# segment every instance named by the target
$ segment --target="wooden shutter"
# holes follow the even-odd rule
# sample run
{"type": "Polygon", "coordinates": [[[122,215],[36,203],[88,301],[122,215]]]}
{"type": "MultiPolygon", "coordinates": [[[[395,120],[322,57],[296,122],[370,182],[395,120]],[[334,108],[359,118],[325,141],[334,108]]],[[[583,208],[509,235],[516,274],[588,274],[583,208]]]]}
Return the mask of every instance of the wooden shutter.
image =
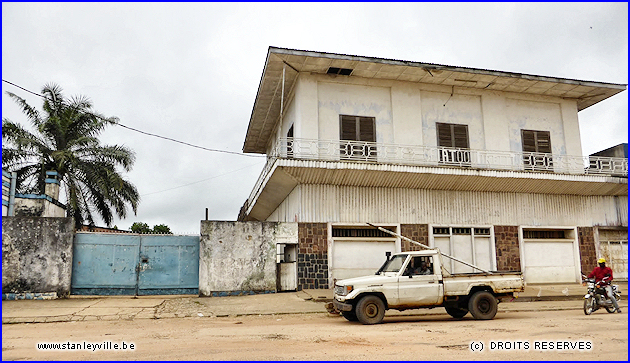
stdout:
{"type": "Polygon", "coordinates": [[[438,146],[441,147],[452,147],[451,129],[449,124],[437,123],[438,142],[438,146]]]}
{"type": "Polygon", "coordinates": [[[469,149],[468,130],[468,125],[441,123],[436,123],[438,138],[438,147],[452,147],[456,148],[469,149]]]}
{"type": "Polygon", "coordinates": [[[550,132],[548,131],[522,130],[522,138],[523,152],[551,153],[550,132]]]}
{"type": "Polygon", "coordinates": [[[356,140],[357,131],[356,122],[356,117],[351,116],[347,116],[341,115],[340,140],[356,140]]]}
{"type": "Polygon", "coordinates": [[[376,142],[375,127],[375,117],[365,117],[341,115],[340,130],[340,139],[343,140],[363,141],[370,142],[376,142]]]}
{"type": "Polygon", "coordinates": [[[293,140],[294,132],[294,128],[292,124],[287,133],[287,157],[289,158],[293,158],[294,154],[293,153],[295,144],[293,140]]]}
{"type": "Polygon", "coordinates": [[[361,141],[372,142],[376,142],[375,133],[375,122],[374,118],[370,117],[359,117],[359,136],[358,140],[361,141]]]}
{"type": "Polygon", "coordinates": [[[465,149],[469,149],[468,138],[467,125],[452,125],[453,147],[465,149]]]}
{"type": "Polygon", "coordinates": [[[535,131],[526,130],[522,130],[522,142],[523,152],[536,152],[536,140],[535,131]]]}
{"type": "Polygon", "coordinates": [[[524,166],[526,170],[547,171],[553,171],[553,159],[551,155],[552,149],[551,150],[550,131],[521,130],[522,137],[523,157],[524,166]]]}
{"type": "Polygon", "coordinates": [[[546,131],[536,131],[537,152],[542,153],[551,153],[550,132],[546,131]]]}

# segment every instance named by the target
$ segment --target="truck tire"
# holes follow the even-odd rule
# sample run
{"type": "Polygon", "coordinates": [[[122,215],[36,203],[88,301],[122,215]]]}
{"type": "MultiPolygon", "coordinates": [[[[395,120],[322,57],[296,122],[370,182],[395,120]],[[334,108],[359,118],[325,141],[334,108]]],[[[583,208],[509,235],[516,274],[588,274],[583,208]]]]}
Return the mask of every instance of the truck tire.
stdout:
{"type": "Polygon", "coordinates": [[[368,325],[377,324],[381,323],[384,317],[385,311],[385,305],[382,300],[378,297],[373,295],[367,295],[360,299],[355,308],[355,312],[358,319],[362,324],[368,325]]]}
{"type": "Polygon", "coordinates": [[[490,292],[484,291],[478,291],[472,295],[468,303],[468,309],[473,317],[478,320],[488,320],[493,319],[497,312],[498,308],[497,300],[490,292]]]}
{"type": "Polygon", "coordinates": [[[468,309],[455,307],[445,307],[447,313],[453,317],[453,318],[460,319],[464,317],[468,312],[468,309]]]}
{"type": "Polygon", "coordinates": [[[354,311],[342,311],[341,313],[344,318],[349,321],[357,321],[358,319],[354,311]]]}

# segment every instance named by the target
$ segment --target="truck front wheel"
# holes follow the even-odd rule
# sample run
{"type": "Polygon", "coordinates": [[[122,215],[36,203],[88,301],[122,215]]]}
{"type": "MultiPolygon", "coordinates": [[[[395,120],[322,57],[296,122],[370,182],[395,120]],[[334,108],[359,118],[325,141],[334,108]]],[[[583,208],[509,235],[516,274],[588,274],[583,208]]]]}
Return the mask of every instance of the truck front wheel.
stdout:
{"type": "Polygon", "coordinates": [[[488,320],[493,319],[497,312],[498,306],[496,298],[490,293],[486,291],[478,291],[472,295],[469,301],[468,305],[468,309],[473,317],[478,320],[488,320]]]}
{"type": "Polygon", "coordinates": [[[382,300],[378,297],[373,295],[367,295],[360,299],[355,308],[356,315],[359,321],[363,324],[369,325],[381,323],[384,317],[385,311],[385,305],[382,300]]]}

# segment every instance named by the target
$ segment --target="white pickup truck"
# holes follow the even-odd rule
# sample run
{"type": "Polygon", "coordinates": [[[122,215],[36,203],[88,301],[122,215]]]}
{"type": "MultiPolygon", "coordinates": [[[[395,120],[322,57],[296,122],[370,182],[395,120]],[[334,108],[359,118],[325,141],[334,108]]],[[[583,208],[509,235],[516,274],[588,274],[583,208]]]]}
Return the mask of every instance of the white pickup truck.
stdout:
{"type": "Polygon", "coordinates": [[[469,311],[475,319],[489,320],[496,316],[499,299],[511,297],[524,290],[524,283],[522,273],[518,272],[501,273],[497,272],[451,274],[444,267],[441,253],[436,249],[422,251],[398,253],[389,258],[374,275],[340,280],[335,282],[333,306],[349,321],[359,321],[364,324],[377,324],[382,322],[386,310],[393,309],[401,311],[409,309],[443,307],[454,318],[463,318],[469,311]]]}

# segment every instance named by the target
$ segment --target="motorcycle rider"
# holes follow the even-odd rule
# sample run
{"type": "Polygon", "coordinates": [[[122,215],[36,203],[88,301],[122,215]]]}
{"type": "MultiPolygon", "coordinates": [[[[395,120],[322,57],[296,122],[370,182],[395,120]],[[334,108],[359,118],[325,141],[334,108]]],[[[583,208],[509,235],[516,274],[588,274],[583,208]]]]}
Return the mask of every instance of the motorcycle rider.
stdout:
{"type": "Polygon", "coordinates": [[[599,258],[597,262],[599,266],[594,268],[594,269],[588,276],[588,278],[595,278],[596,283],[599,283],[605,290],[608,296],[616,310],[617,313],[622,313],[615,298],[610,283],[613,279],[612,270],[608,267],[606,267],[606,260],[603,258],[599,258]]]}

